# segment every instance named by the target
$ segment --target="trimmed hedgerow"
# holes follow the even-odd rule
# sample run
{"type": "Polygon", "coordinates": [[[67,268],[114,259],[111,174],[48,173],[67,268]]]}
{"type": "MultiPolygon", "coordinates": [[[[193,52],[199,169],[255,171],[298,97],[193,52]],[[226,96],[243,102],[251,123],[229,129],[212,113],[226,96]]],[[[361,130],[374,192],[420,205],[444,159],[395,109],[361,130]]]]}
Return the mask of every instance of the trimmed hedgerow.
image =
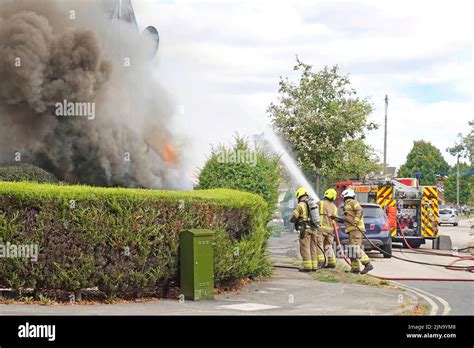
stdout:
{"type": "Polygon", "coordinates": [[[0,258],[0,285],[16,289],[31,288],[38,290],[55,290],[76,291],[97,286],[101,291],[110,296],[142,292],[151,289],[166,289],[179,280],[179,233],[186,228],[207,228],[215,230],[215,277],[216,283],[247,277],[268,275],[271,269],[266,247],[269,232],[265,229],[267,209],[265,201],[257,195],[231,190],[168,191],[116,188],[101,188],[85,186],[69,186],[46,184],[0,182],[0,244],[9,243],[19,245],[37,244],[39,248],[39,259],[35,262],[22,258],[0,258]]]}
{"type": "Polygon", "coordinates": [[[15,182],[24,181],[31,181],[41,183],[57,183],[58,179],[52,174],[40,168],[30,164],[18,164],[16,165],[0,165],[0,181],[11,181],[15,182]]]}

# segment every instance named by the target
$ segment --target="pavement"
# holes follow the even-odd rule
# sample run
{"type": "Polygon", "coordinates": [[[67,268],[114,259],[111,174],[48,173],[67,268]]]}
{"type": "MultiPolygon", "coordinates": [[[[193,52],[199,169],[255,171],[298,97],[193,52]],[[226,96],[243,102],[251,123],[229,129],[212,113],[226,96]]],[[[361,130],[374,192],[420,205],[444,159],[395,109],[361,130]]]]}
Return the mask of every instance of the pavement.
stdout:
{"type": "MultiPolygon", "coordinates": [[[[415,264],[395,259],[383,259],[379,253],[371,253],[371,257],[375,260],[376,270],[370,274],[383,277],[395,277],[402,278],[407,277],[426,278],[441,278],[463,280],[474,280],[474,274],[463,271],[454,271],[441,267],[415,264]]],[[[450,236],[453,248],[461,249],[469,247],[470,241],[474,238],[470,234],[470,226],[474,223],[474,219],[460,220],[459,226],[455,227],[444,225],[440,227],[440,235],[450,236]]],[[[393,245],[393,255],[407,259],[423,262],[441,264],[449,264],[457,258],[455,257],[438,256],[422,254],[414,252],[408,249],[398,248],[393,245]]],[[[432,249],[432,242],[428,240],[419,250],[432,251],[439,253],[443,253],[448,255],[471,256],[468,251],[462,252],[456,252],[444,250],[436,250],[432,249]]],[[[473,261],[455,263],[459,266],[466,265],[473,265],[473,261]]]]}
{"type": "Polygon", "coordinates": [[[289,269],[277,269],[271,278],[254,282],[244,288],[239,292],[217,295],[213,301],[193,301],[163,300],[141,303],[90,305],[83,305],[73,304],[48,306],[19,304],[0,305],[0,315],[6,315],[388,315],[399,314],[405,309],[410,308],[418,303],[418,299],[410,293],[400,289],[382,288],[374,288],[362,285],[352,285],[337,283],[328,283],[316,281],[308,274],[289,269]],[[402,307],[401,298],[407,306],[402,307]]]}

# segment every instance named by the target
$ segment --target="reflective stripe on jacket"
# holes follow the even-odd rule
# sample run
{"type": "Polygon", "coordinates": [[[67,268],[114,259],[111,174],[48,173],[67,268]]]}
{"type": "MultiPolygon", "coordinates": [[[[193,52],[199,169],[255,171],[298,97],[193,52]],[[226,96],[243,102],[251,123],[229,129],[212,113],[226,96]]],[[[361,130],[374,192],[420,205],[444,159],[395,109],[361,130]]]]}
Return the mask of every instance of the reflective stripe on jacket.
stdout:
{"type": "Polygon", "coordinates": [[[332,216],[337,216],[338,213],[336,205],[332,202],[325,199],[321,201],[320,201],[319,205],[320,209],[320,218],[321,216],[320,226],[319,230],[325,232],[334,232],[334,228],[333,221],[331,217],[332,216]]]}
{"type": "Polygon", "coordinates": [[[300,201],[295,209],[294,208],[293,215],[294,219],[298,222],[308,222],[308,207],[306,202],[304,201],[300,201]]]}
{"type": "Polygon", "coordinates": [[[359,229],[363,232],[365,232],[365,225],[363,217],[363,213],[362,208],[359,202],[353,199],[347,199],[344,203],[344,209],[343,207],[344,215],[344,219],[348,221],[344,223],[346,232],[358,231],[359,229]]]}

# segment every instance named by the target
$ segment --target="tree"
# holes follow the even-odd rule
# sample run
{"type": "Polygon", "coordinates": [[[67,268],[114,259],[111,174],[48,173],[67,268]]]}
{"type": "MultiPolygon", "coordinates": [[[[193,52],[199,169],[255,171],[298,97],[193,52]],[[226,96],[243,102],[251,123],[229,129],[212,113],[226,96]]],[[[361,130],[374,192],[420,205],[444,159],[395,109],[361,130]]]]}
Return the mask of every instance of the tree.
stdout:
{"type": "Polygon", "coordinates": [[[402,177],[414,177],[416,172],[420,172],[420,184],[425,185],[436,185],[438,175],[447,175],[450,167],[443,157],[439,149],[434,146],[430,143],[422,140],[414,142],[414,145],[407,157],[406,163],[401,166],[397,176],[402,177]]]}
{"type": "Polygon", "coordinates": [[[264,198],[267,202],[269,206],[269,213],[273,213],[278,201],[279,191],[278,191],[281,180],[281,174],[280,161],[279,157],[268,154],[263,148],[259,147],[252,149],[247,140],[237,135],[233,146],[229,147],[222,145],[212,149],[210,156],[200,173],[197,189],[225,188],[234,189],[257,194],[264,198]]]}
{"type": "MultiPolygon", "coordinates": [[[[474,192],[474,176],[471,174],[474,169],[474,167],[468,165],[464,163],[460,163],[460,204],[472,204],[471,199],[474,192]]],[[[455,165],[450,169],[448,178],[444,184],[444,189],[445,197],[448,201],[452,203],[456,203],[457,199],[457,166],[455,165]]]]}
{"type": "Polygon", "coordinates": [[[471,127],[471,131],[468,135],[464,136],[460,132],[458,135],[458,141],[455,142],[454,146],[447,149],[447,151],[453,156],[461,158],[467,158],[472,166],[474,163],[474,120],[468,123],[471,127]]]}
{"type": "Polygon", "coordinates": [[[377,125],[368,121],[368,117],[373,108],[367,100],[356,97],[356,91],[350,87],[350,82],[347,76],[340,76],[338,66],[326,67],[318,72],[312,72],[312,66],[303,63],[297,57],[297,63],[293,69],[301,73],[297,82],[291,82],[286,78],[281,78],[279,85],[279,96],[277,102],[270,104],[268,110],[274,129],[290,146],[303,170],[308,171],[327,178],[336,178],[342,176],[359,176],[370,173],[375,167],[378,160],[374,154],[373,150],[363,142],[367,130],[376,129],[377,125]]]}
{"type": "Polygon", "coordinates": [[[382,172],[383,168],[383,165],[379,163],[379,158],[375,154],[373,148],[360,139],[353,140],[346,140],[344,143],[345,149],[349,150],[342,156],[342,161],[336,162],[331,171],[332,175],[327,178],[332,182],[333,182],[349,178],[362,178],[372,173],[376,174],[382,172]]]}
{"type": "Polygon", "coordinates": [[[466,147],[466,149],[470,163],[472,164],[470,165],[474,165],[474,120],[472,121],[470,121],[469,124],[471,126],[471,130],[469,134],[466,137],[464,142],[466,147]]]}

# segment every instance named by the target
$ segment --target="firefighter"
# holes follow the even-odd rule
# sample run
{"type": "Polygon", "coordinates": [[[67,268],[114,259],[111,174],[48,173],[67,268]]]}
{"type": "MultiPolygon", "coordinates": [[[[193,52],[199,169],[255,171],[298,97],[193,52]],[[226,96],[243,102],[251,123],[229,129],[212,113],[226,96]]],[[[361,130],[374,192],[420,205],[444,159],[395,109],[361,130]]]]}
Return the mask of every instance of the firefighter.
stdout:
{"type": "Polygon", "coordinates": [[[349,247],[351,263],[351,272],[365,274],[374,269],[373,265],[371,263],[369,258],[361,248],[363,236],[365,232],[365,226],[363,216],[362,208],[359,202],[355,198],[355,193],[353,189],[347,189],[342,192],[342,197],[344,201],[344,206],[343,210],[344,216],[345,231],[349,236],[349,247]],[[364,267],[364,269],[360,272],[359,258],[364,267]]]}
{"type": "Polygon", "coordinates": [[[304,188],[300,188],[296,190],[296,197],[298,201],[298,205],[294,210],[290,222],[295,224],[295,228],[299,233],[300,237],[299,239],[301,256],[303,260],[303,267],[299,271],[306,272],[316,271],[317,267],[317,234],[316,227],[311,221],[311,217],[309,213],[309,208],[308,204],[309,198],[308,191],[304,188]]]}
{"type": "Polygon", "coordinates": [[[334,202],[337,198],[337,193],[335,189],[331,188],[325,192],[323,201],[322,199],[319,204],[321,220],[317,236],[318,248],[318,268],[324,267],[324,257],[323,250],[327,257],[327,268],[335,268],[336,264],[336,260],[333,249],[334,234],[335,232],[332,217],[337,215],[337,208],[334,202]]]}

